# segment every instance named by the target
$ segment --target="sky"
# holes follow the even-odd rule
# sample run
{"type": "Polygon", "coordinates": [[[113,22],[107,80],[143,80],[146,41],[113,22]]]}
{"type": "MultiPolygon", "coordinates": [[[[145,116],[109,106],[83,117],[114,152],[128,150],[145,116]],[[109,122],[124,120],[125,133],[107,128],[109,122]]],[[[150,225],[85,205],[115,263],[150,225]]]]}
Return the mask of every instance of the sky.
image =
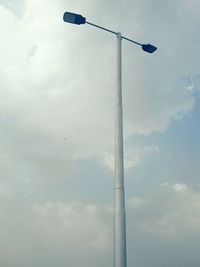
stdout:
{"type": "Polygon", "coordinates": [[[64,23],[62,18],[65,11],[82,14],[88,21],[119,32],[123,35],[142,43],[151,43],[159,48],[154,54],[144,53],[139,47],[123,40],[123,83],[125,171],[127,226],[127,256],[128,266],[143,267],[198,267],[200,260],[200,188],[199,173],[200,147],[198,139],[200,135],[200,102],[199,35],[200,19],[199,14],[200,0],[129,0],[125,1],[113,0],[56,0],[0,0],[0,27],[1,31],[0,68],[0,224],[0,267],[61,267],[112,266],[113,238],[114,130],[114,115],[116,80],[116,37],[87,25],[78,26],[64,23]]]}

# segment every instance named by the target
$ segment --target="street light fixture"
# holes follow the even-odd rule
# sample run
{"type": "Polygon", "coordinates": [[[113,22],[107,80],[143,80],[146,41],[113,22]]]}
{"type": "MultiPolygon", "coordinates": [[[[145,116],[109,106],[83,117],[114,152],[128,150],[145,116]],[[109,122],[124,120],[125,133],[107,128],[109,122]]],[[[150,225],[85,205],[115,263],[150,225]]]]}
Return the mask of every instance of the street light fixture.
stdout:
{"type": "Polygon", "coordinates": [[[69,12],[65,12],[63,16],[63,20],[66,22],[79,25],[81,24],[85,24],[86,20],[84,17],[78,14],[76,14],[69,12]]]}
{"type": "Polygon", "coordinates": [[[122,94],[122,39],[126,40],[142,47],[142,50],[148,53],[154,53],[157,49],[156,47],[150,44],[142,44],[126,37],[122,36],[120,32],[116,32],[111,30],[92,23],[85,20],[87,19],[81,15],[69,12],[65,12],[62,19],[66,22],[79,25],[84,24],[88,24],[98,28],[116,35],[117,37],[117,85],[116,98],[115,121],[115,195],[114,208],[115,206],[114,215],[114,267],[127,267],[126,254],[126,224],[125,201],[124,178],[124,166],[123,143],[123,117],[122,94]]]}

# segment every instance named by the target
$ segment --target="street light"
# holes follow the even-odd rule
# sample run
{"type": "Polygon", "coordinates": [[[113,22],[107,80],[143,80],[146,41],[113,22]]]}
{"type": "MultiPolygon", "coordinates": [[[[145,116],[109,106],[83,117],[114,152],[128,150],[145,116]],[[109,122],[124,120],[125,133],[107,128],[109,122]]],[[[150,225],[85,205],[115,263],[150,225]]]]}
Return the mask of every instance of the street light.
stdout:
{"type": "Polygon", "coordinates": [[[114,267],[127,267],[126,254],[126,224],[125,201],[124,178],[124,167],[123,144],[123,117],[122,94],[122,39],[124,39],[142,47],[142,50],[148,53],[154,53],[157,49],[156,47],[150,44],[142,44],[126,37],[122,36],[120,32],[116,32],[111,30],[92,23],[85,20],[87,19],[81,15],[69,12],[65,12],[62,19],[66,22],[79,25],[84,24],[88,24],[98,28],[116,35],[117,37],[117,87],[116,98],[115,121],[115,183],[114,220],[114,267]]]}

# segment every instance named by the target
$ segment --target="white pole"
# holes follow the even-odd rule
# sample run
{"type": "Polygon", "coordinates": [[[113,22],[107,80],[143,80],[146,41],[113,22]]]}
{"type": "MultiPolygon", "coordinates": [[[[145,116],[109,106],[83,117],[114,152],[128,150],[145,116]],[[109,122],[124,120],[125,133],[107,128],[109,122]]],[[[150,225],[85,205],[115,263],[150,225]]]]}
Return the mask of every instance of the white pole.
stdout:
{"type": "Polygon", "coordinates": [[[122,38],[121,33],[117,33],[117,89],[116,100],[115,123],[115,199],[114,222],[114,267],[126,267],[126,222],[125,205],[124,182],[124,168],[123,145],[123,119],[122,96],[122,38]]]}

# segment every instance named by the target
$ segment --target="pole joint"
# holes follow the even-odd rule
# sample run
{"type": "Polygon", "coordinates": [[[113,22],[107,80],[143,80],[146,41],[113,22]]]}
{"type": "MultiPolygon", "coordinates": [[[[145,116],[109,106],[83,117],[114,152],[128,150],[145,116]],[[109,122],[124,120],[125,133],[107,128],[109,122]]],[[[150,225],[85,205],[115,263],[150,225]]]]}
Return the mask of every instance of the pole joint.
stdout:
{"type": "Polygon", "coordinates": [[[117,32],[117,38],[121,40],[123,39],[123,35],[122,37],[121,32],[117,32]]]}

